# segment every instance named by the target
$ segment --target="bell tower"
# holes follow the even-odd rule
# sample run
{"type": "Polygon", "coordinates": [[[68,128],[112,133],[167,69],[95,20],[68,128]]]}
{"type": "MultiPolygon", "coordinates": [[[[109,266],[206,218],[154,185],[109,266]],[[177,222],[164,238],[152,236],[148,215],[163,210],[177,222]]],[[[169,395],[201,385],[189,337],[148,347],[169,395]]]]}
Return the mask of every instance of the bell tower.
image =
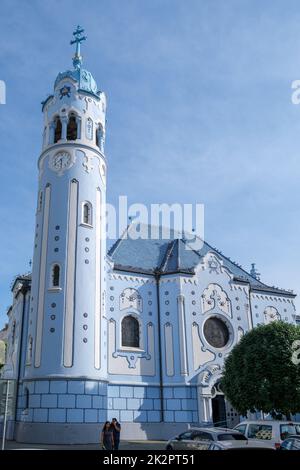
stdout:
{"type": "Polygon", "coordinates": [[[44,123],[42,151],[38,161],[39,181],[36,214],[36,226],[32,278],[32,291],[29,320],[29,335],[24,387],[28,387],[29,399],[31,394],[39,395],[39,403],[43,413],[33,410],[29,421],[35,421],[35,416],[47,416],[47,422],[66,422],[72,422],[74,415],[76,422],[98,421],[100,411],[105,409],[104,405],[93,408],[91,398],[74,400],[75,391],[80,391],[80,396],[105,395],[107,374],[106,341],[106,325],[104,319],[104,305],[105,289],[104,264],[106,250],[105,237],[106,169],[106,160],[104,152],[106,100],[105,94],[99,90],[92,74],[82,66],[81,43],[86,40],[83,29],[78,26],[71,42],[76,47],[73,59],[73,69],[58,74],[54,86],[54,91],[42,104],[44,123]],[[59,401],[59,389],[73,398],[65,398],[66,408],[59,401]],[[47,401],[52,393],[56,396],[55,401],[57,408],[55,412],[47,401]],[[80,403],[85,404],[81,409],[80,403]]]}

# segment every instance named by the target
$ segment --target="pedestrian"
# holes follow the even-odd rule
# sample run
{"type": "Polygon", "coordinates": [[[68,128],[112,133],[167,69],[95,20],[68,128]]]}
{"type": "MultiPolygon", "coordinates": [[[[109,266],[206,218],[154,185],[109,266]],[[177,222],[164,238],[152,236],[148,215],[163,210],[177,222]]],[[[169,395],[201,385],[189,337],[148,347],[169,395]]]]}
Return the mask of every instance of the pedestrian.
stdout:
{"type": "Polygon", "coordinates": [[[106,450],[113,450],[114,446],[114,441],[113,430],[110,422],[108,421],[106,421],[103,427],[101,434],[101,440],[102,448],[106,450]]]}
{"type": "Polygon", "coordinates": [[[119,422],[118,422],[116,418],[113,418],[112,421],[111,426],[113,431],[114,445],[114,450],[118,450],[119,448],[120,438],[121,426],[119,422]]]}

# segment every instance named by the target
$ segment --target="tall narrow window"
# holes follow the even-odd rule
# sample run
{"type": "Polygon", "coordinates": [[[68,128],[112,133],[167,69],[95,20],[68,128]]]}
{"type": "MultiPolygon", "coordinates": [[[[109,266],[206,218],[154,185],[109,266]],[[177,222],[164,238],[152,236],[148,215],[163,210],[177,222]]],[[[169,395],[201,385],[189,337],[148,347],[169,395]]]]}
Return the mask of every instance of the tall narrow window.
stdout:
{"type": "Polygon", "coordinates": [[[15,342],[16,332],[16,322],[14,321],[12,325],[11,341],[12,346],[14,346],[15,342]]]}
{"type": "Polygon", "coordinates": [[[29,391],[27,387],[25,387],[24,392],[24,410],[28,409],[29,407],[29,391]]]}
{"type": "Polygon", "coordinates": [[[82,220],[83,224],[90,225],[92,225],[92,206],[90,202],[85,202],[83,203],[82,214],[82,220]]]}
{"type": "Polygon", "coordinates": [[[60,285],[60,267],[58,264],[54,264],[52,267],[52,272],[51,287],[59,287],[60,285]]]}
{"type": "Polygon", "coordinates": [[[26,365],[31,365],[32,361],[33,343],[33,339],[30,334],[28,338],[27,352],[27,356],[26,365]]]}
{"type": "Polygon", "coordinates": [[[76,116],[73,114],[72,113],[69,117],[67,128],[67,140],[76,140],[77,138],[77,125],[76,116]]]}
{"type": "Polygon", "coordinates": [[[100,138],[99,133],[99,127],[97,127],[96,132],[96,146],[100,147],[99,146],[99,136],[100,138]]]}
{"type": "Polygon", "coordinates": [[[62,137],[62,126],[61,121],[59,117],[56,117],[55,121],[54,138],[54,143],[57,143],[62,137]]]}
{"type": "Polygon", "coordinates": [[[123,318],[121,327],[122,339],[122,346],[125,347],[139,348],[140,347],[140,343],[139,324],[138,320],[131,315],[130,315],[123,318]]]}
{"type": "Polygon", "coordinates": [[[41,211],[42,209],[43,197],[43,193],[44,192],[40,191],[38,197],[38,211],[41,211]]]}
{"type": "Polygon", "coordinates": [[[104,133],[103,128],[101,124],[99,124],[96,130],[96,144],[101,151],[103,151],[104,145],[104,133]]]}

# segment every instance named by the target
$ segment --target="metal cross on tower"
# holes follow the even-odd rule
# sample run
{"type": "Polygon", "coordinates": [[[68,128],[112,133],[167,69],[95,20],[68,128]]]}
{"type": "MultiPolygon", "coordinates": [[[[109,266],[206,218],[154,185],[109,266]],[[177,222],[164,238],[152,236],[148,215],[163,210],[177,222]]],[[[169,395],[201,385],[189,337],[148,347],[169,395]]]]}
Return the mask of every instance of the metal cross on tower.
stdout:
{"type": "Polygon", "coordinates": [[[76,49],[75,54],[73,58],[73,65],[75,69],[79,69],[81,67],[82,59],[80,52],[80,46],[81,42],[86,40],[88,36],[81,36],[84,31],[84,29],[78,25],[76,29],[73,33],[74,39],[70,41],[70,45],[76,44],[76,49]]]}

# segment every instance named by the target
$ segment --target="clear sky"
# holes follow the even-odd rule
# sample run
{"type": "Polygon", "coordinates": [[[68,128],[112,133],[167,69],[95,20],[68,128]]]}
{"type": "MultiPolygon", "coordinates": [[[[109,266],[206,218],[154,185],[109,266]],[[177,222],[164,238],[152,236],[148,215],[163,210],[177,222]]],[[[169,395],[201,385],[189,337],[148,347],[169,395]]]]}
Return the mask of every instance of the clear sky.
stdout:
{"type": "Polygon", "coordinates": [[[32,255],[37,184],[37,161],[41,147],[42,126],[41,101],[52,92],[57,73],[71,67],[72,48],[69,44],[74,27],[79,24],[85,28],[88,39],[83,47],[84,65],[95,76],[99,88],[107,93],[108,101],[106,154],[109,162],[108,175],[108,201],[115,202],[119,194],[128,196],[130,202],[205,203],[205,233],[207,241],[247,268],[255,261],[264,282],[300,292],[300,196],[300,107],[291,103],[291,82],[300,78],[300,2],[296,0],[92,0],[86,2],[75,0],[0,0],[0,80],[5,80],[7,87],[7,105],[0,105],[0,202],[0,326],[4,323],[6,308],[11,302],[10,284],[16,274],[28,271],[32,255]]]}

